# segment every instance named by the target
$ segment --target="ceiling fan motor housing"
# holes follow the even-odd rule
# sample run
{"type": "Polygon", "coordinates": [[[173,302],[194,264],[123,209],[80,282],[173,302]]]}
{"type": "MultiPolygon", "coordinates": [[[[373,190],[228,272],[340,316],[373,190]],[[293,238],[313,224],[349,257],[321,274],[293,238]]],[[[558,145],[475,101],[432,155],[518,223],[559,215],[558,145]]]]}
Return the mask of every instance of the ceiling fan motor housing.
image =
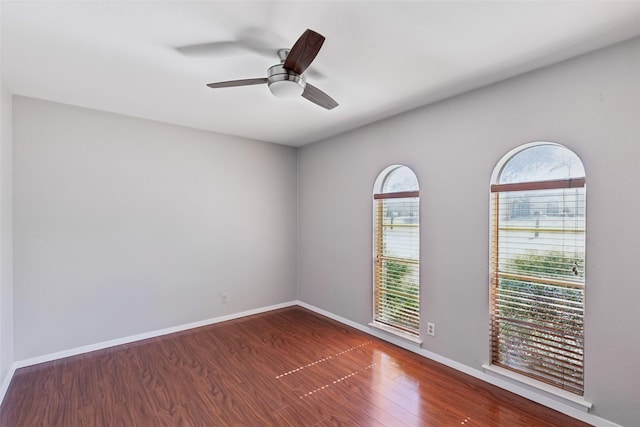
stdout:
{"type": "Polygon", "coordinates": [[[291,71],[285,69],[282,63],[269,68],[267,73],[268,81],[267,80],[268,86],[273,95],[279,98],[291,98],[301,96],[306,86],[306,80],[303,76],[291,71]]]}

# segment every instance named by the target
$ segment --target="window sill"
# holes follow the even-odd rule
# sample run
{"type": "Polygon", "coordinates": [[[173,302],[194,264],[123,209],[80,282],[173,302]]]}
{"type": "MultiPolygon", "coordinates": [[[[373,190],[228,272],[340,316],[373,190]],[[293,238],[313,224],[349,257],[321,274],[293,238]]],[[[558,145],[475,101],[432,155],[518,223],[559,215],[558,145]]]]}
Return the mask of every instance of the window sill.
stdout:
{"type": "Polygon", "coordinates": [[[372,322],[367,325],[369,326],[403,339],[408,341],[419,346],[421,346],[423,342],[419,337],[400,331],[396,329],[380,323],[376,322],[372,322]]]}
{"type": "Polygon", "coordinates": [[[591,409],[592,403],[587,401],[582,397],[577,395],[557,388],[550,385],[500,367],[492,365],[483,364],[482,367],[485,373],[498,378],[515,380],[527,386],[544,392],[577,409],[587,412],[591,409]]]}

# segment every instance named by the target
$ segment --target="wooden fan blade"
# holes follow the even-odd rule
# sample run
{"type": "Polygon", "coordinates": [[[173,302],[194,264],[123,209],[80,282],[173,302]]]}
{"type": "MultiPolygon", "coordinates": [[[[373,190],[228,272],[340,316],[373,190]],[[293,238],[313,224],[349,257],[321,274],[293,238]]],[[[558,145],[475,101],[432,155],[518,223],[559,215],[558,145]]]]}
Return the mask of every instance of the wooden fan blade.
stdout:
{"type": "Polygon", "coordinates": [[[207,84],[208,87],[213,88],[221,88],[230,87],[245,86],[252,85],[263,84],[267,83],[267,78],[255,78],[253,79],[247,79],[228,81],[223,82],[211,83],[207,84]]]}
{"type": "Polygon", "coordinates": [[[333,109],[339,105],[337,102],[328,95],[319,89],[307,83],[304,91],[302,94],[303,97],[320,106],[329,110],[333,109]]]}
{"type": "Polygon", "coordinates": [[[325,37],[309,29],[307,29],[299,38],[291,49],[284,62],[283,67],[298,74],[302,74],[308,67],[316,57],[325,40],[325,37]]]}

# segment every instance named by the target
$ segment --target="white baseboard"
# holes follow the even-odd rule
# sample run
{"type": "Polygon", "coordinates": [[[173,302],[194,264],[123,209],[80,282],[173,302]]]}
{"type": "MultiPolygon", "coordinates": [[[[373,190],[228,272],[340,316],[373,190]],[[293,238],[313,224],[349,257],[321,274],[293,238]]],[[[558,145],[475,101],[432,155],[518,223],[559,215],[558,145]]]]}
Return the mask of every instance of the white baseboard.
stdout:
{"type": "Polygon", "coordinates": [[[371,335],[418,354],[469,375],[540,404],[597,427],[624,427],[617,424],[556,400],[552,398],[493,376],[489,375],[482,371],[468,366],[429,351],[425,350],[414,344],[370,326],[357,323],[301,301],[296,301],[297,305],[305,308],[371,335]]]}
{"type": "Polygon", "coordinates": [[[7,391],[16,369],[15,364],[12,364],[1,384],[0,389],[0,404],[2,404],[2,402],[7,391]]]}
{"type": "Polygon", "coordinates": [[[13,364],[13,370],[37,364],[60,359],[120,345],[127,344],[147,339],[196,328],[226,321],[287,307],[298,304],[296,301],[292,301],[274,305],[222,316],[167,328],[102,342],[88,345],[18,361],[13,364]]]}
{"type": "Polygon", "coordinates": [[[107,341],[14,362],[2,383],[0,390],[0,405],[3,400],[15,371],[20,368],[125,344],[226,321],[296,305],[307,309],[408,350],[469,375],[560,412],[598,427],[624,427],[612,422],[580,410],[528,389],[492,376],[478,369],[473,368],[429,351],[425,350],[414,344],[374,328],[360,324],[301,301],[292,301],[284,303],[255,309],[205,320],[107,341]]]}
{"type": "Polygon", "coordinates": [[[22,360],[13,363],[2,382],[0,389],[0,405],[2,403],[16,370],[21,368],[90,352],[143,340],[182,331],[248,316],[291,306],[298,304],[296,300],[283,303],[213,318],[149,332],[93,344],[22,360]]]}

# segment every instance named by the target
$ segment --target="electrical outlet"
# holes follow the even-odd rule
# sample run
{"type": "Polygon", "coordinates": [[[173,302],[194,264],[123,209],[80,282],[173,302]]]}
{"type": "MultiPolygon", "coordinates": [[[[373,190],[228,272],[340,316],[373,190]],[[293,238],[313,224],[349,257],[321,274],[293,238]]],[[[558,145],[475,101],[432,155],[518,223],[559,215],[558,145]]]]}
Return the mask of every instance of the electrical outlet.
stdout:
{"type": "Polygon", "coordinates": [[[427,325],[427,334],[431,336],[435,336],[435,324],[430,322],[428,322],[427,325]]]}
{"type": "Polygon", "coordinates": [[[228,299],[229,297],[228,293],[224,292],[222,292],[221,294],[220,292],[221,303],[224,304],[228,303],[228,299]]]}

